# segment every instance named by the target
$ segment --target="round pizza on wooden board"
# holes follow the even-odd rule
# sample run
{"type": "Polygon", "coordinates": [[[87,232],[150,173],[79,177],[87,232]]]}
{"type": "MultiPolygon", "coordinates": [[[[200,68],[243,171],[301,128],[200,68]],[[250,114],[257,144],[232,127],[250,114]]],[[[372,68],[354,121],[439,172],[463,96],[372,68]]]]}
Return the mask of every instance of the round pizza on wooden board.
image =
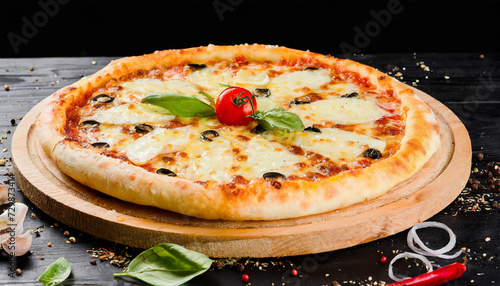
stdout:
{"type": "Polygon", "coordinates": [[[379,197],[417,173],[440,147],[440,126],[433,112],[416,94],[414,89],[372,68],[355,62],[309,52],[274,46],[254,45],[212,46],[178,50],[166,50],[147,55],[116,60],[100,71],[56,92],[35,122],[38,141],[60,170],[82,184],[116,198],[136,204],[152,206],[182,214],[209,220],[271,220],[300,217],[327,212],[379,197]]]}

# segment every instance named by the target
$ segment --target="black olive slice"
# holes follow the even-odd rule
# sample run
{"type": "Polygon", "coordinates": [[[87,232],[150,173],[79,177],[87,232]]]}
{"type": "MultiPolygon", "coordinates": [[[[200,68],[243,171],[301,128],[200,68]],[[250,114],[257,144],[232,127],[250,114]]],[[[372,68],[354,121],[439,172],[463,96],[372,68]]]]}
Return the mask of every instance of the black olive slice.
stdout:
{"type": "Polygon", "coordinates": [[[286,176],[285,175],[278,172],[267,172],[263,174],[263,178],[267,181],[270,181],[279,179],[286,180],[286,176]]]}
{"type": "Polygon", "coordinates": [[[382,153],[378,150],[370,148],[368,149],[367,149],[363,152],[363,156],[366,157],[373,159],[378,159],[382,157],[382,153]]]}
{"type": "Polygon", "coordinates": [[[254,90],[254,94],[257,96],[262,97],[268,97],[272,94],[271,93],[270,89],[261,88],[257,88],[254,90]]]}
{"type": "Polygon", "coordinates": [[[92,146],[93,147],[97,149],[105,149],[110,147],[110,145],[108,143],[104,142],[96,142],[91,144],[92,146]]]}
{"type": "Polygon", "coordinates": [[[317,70],[320,68],[316,67],[307,67],[303,69],[302,70],[302,71],[309,70],[317,70]]]}
{"type": "Polygon", "coordinates": [[[296,99],[295,99],[291,101],[290,104],[294,104],[298,105],[303,104],[309,104],[312,102],[308,101],[304,101],[296,99]]]}
{"type": "Polygon", "coordinates": [[[207,68],[206,64],[195,64],[191,63],[193,64],[188,64],[189,67],[196,70],[205,68],[206,66],[207,68]]]}
{"type": "Polygon", "coordinates": [[[150,125],[146,124],[136,124],[134,127],[134,131],[138,133],[148,133],[154,130],[154,127],[150,125]]]}
{"type": "Polygon", "coordinates": [[[165,175],[172,177],[176,177],[177,175],[176,173],[168,169],[164,168],[160,168],[156,170],[156,174],[165,175]]]}
{"type": "Polygon", "coordinates": [[[206,130],[201,133],[201,139],[207,141],[214,141],[212,140],[219,136],[219,133],[217,131],[213,130],[206,130]]]}
{"type": "Polygon", "coordinates": [[[80,123],[80,128],[89,128],[96,127],[100,125],[100,123],[94,120],[87,120],[80,123]]]}
{"type": "Polygon", "coordinates": [[[312,126],[308,126],[310,127],[307,127],[303,130],[305,131],[312,132],[321,133],[321,130],[319,128],[312,126]]]}
{"type": "Polygon", "coordinates": [[[96,96],[91,100],[101,103],[109,103],[113,101],[114,99],[115,98],[108,96],[110,95],[104,94],[100,94],[96,96]]]}
{"type": "Polygon", "coordinates": [[[341,98],[351,98],[358,97],[358,93],[356,92],[351,92],[353,93],[346,94],[341,96],[341,98]]]}
{"type": "Polygon", "coordinates": [[[260,134],[268,130],[266,130],[266,129],[259,124],[258,125],[254,127],[251,131],[252,133],[256,134],[260,134]]]}

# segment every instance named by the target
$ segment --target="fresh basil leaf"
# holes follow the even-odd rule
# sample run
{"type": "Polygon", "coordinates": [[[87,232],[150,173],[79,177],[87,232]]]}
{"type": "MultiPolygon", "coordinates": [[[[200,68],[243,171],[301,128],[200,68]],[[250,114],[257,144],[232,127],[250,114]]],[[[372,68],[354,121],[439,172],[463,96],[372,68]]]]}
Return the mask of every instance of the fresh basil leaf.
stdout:
{"type": "Polygon", "coordinates": [[[121,273],[114,274],[114,276],[125,276],[134,278],[146,283],[156,285],[175,286],[186,282],[208,270],[212,264],[212,260],[203,254],[193,251],[188,250],[178,245],[165,243],[151,248],[143,252],[133,259],[125,271],[121,273]]]}
{"type": "Polygon", "coordinates": [[[61,257],[51,264],[49,266],[41,275],[38,279],[41,282],[46,286],[58,285],[64,281],[68,278],[71,272],[71,267],[69,263],[62,257],[61,257]]]}
{"type": "Polygon", "coordinates": [[[220,83],[219,81],[219,85],[223,87],[230,88],[228,87],[232,87],[234,86],[224,83],[220,83]]]}
{"type": "Polygon", "coordinates": [[[152,104],[169,110],[173,114],[177,116],[186,117],[210,117],[215,115],[215,109],[209,105],[197,98],[193,96],[189,96],[176,94],[150,94],[143,98],[142,102],[152,104]]]}
{"type": "Polygon", "coordinates": [[[207,93],[203,91],[199,91],[199,94],[203,95],[208,100],[210,101],[212,105],[215,105],[215,101],[212,96],[211,96],[207,93]]]}
{"type": "Polygon", "coordinates": [[[267,130],[271,130],[277,128],[291,131],[294,130],[299,131],[303,131],[305,127],[302,121],[299,116],[282,108],[275,108],[265,112],[257,111],[256,114],[251,116],[252,117],[257,120],[262,127],[267,130]]]}

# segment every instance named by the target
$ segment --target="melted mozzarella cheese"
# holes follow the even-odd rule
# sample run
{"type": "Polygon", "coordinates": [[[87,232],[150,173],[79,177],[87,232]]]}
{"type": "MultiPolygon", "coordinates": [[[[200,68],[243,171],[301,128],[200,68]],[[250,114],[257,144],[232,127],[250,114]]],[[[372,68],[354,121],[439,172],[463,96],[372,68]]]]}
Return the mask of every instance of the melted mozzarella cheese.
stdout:
{"type": "Polygon", "coordinates": [[[167,113],[168,111],[145,104],[124,104],[122,105],[114,106],[108,109],[98,109],[96,113],[84,119],[85,120],[94,120],[101,123],[121,125],[122,124],[134,124],[147,123],[152,124],[157,123],[166,122],[175,118],[175,116],[167,113]]]}
{"type": "Polygon", "coordinates": [[[197,70],[191,73],[188,77],[191,82],[200,86],[206,88],[211,92],[215,94],[219,94],[225,88],[218,83],[228,84],[229,85],[233,85],[233,80],[232,76],[228,73],[217,69],[213,67],[207,67],[202,69],[197,70]]]}
{"type": "Polygon", "coordinates": [[[337,159],[345,159],[349,160],[361,155],[363,151],[369,148],[376,149],[383,152],[386,146],[386,142],[369,136],[341,130],[333,128],[321,129],[322,133],[303,132],[295,138],[294,145],[301,146],[304,150],[313,152],[334,160],[337,159]]]}
{"type": "Polygon", "coordinates": [[[316,70],[305,70],[282,74],[270,80],[269,87],[273,95],[276,95],[275,98],[279,99],[281,103],[290,101],[292,99],[299,96],[303,93],[318,90],[323,86],[331,82],[329,71],[322,69],[316,70]]]}
{"type": "Polygon", "coordinates": [[[145,95],[151,93],[172,93],[186,95],[193,95],[198,93],[199,89],[197,86],[187,81],[177,79],[165,80],[153,79],[145,78],[141,78],[126,82],[121,85],[123,87],[125,92],[142,94],[145,95]]]}
{"type": "Polygon", "coordinates": [[[238,85],[244,85],[242,86],[251,85],[262,86],[267,84],[269,81],[269,76],[264,72],[256,73],[249,71],[241,69],[236,75],[234,79],[234,82],[238,85]]]}
{"type": "Polygon", "coordinates": [[[357,85],[349,83],[336,83],[328,86],[328,92],[332,92],[336,93],[340,95],[344,95],[349,94],[353,92],[355,92],[359,93],[360,91],[359,87],[357,85]]]}
{"type": "Polygon", "coordinates": [[[267,111],[280,106],[280,105],[275,102],[269,98],[267,97],[256,97],[257,107],[258,110],[263,111],[267,111]]]}
{"type": "Polygon", "coordinates": [[[188,127],[181,127],[183,128],[167,129],[157,128],[147,134],[128,144],[125,148],[126,155],[134,164],[144,164],[161,153],[170,153],[183,150],[187,145],[192,143],[195,139],[194,132],[188,127]]]}
{"type": "Polygon", "coordinates": [[[233,155],[231,151],[231,142],[221,137],[213,138],[213,141],[204,141],[198,140],[193,142],[188,146],[186,147],[186,151],[189,155],[189,164],[183,174],[186,178],[201,181],[212,180],[219,181],[226,181],[230,179],[231,173],[231,168],[233,165],[233,155]]]}
{"type": "Polygon", "coordinates": [[[288,151],[286,147],[277,142],[271,141],[259,135],[257,135],[249,141],[246,152],[248,159],[248,172],[250,176],[261,177],[264,173],[274,171],[282,173],[286,175],[293,173],[293,164],[300,162],[300,157],[295,155],[288,151]]]}
{"type": "Polygon", "coordinates": [[[122,151],[125,143],[125,146],[129,141],[133,140],[133,136],[128,133],[124,133],[121,127],[110,125],[106,126],[102,124],[99,128],[101,132],[97,141],[95,142],[104,142],[109,143],[111,150],[122,151]]]}
{"type": "Polygon", "coordinates": [[[356,124],[367,122],[381,118],[381,117],[387,113],[373,101],[356,98],[341,98],[339,97],[335,98],[317,101],[309,104],[294,105],[288,110],[295,113],[303,120],[305,125],[310,125],[324,121],[328,121],[337,124],[341,124],[345,125],[356,124]]]}

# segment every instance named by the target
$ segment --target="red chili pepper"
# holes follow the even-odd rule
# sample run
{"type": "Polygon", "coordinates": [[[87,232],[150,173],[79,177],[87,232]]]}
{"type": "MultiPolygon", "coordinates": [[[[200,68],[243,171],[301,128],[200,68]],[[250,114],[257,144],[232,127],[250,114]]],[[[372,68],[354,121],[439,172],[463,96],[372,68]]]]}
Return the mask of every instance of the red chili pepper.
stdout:
{"type": "Polygon", "coordinates": [[[429,273],[422,274],[418,276],[389,284],[385,286],[435,286],[443,284],[453,280],[459,277],[464,273],[466,269],[465,265],[458,263],[453,263],[453,264],[439,268],[429,273]]]}

